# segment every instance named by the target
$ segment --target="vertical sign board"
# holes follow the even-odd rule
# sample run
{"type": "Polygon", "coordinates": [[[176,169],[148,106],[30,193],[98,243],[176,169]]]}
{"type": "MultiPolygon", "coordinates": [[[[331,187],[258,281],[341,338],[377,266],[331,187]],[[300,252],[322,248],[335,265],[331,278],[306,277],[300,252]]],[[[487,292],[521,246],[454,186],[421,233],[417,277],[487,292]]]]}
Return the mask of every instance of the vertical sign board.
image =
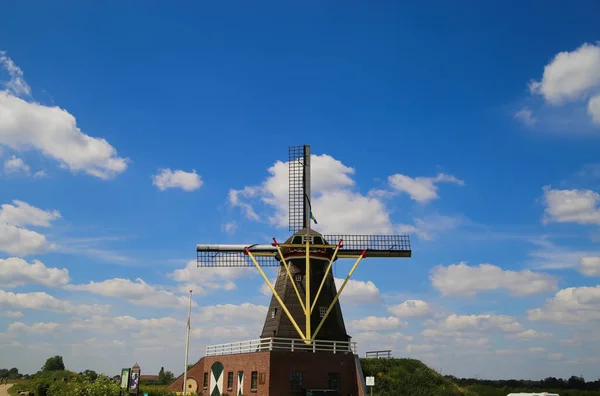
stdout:
{"type": "Polygon", "coordinates": [[[372,396],[373,388],[374,384],[375,386],[374,376],[367,376],[366,379],[366,384],[369,388],[370,387],[371,394],[372,396]]]}
{"type": "Polygon", "coordinates": [[[120,396],[123,389],[127,390],[129,385],[130,373],[131,369],[129,368],[123,368],[121,372],[121,379],[119,392],[120,396]]]}
{"type": "Polygon", "coordinates": [[[137,395],[139,390],[139,386],[141,370],[140,370],[139,366],[134,367],[136,368],[131,369],[130,381],[129,386],[129,393],[137,395]]]}

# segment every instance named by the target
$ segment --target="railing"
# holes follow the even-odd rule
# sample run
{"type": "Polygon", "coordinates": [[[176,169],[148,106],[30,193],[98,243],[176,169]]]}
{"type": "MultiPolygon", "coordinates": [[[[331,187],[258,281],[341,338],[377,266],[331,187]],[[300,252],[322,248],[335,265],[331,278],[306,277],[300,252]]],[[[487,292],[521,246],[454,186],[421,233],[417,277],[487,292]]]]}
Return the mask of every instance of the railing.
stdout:
{"type": "Polygon", "coordinates": [[[206,347],[206,356],[228,355],[232,354],[249,353],[265,351],[279,351],[283,350],[292,352],[301,351],[313,352],[350,353],[356,354],[356,342],[333,341],[327,340],[316,340],[312,341],[308,344],[299,339],[281,338],[263,338],[224,344],[210,345],[206,347]]]}
{"type": "Polygon", "coordinates": [[[366,358],[391,358],[391,350],[381,350],[377,351],[370,351],[366,352],[366,358]]]}

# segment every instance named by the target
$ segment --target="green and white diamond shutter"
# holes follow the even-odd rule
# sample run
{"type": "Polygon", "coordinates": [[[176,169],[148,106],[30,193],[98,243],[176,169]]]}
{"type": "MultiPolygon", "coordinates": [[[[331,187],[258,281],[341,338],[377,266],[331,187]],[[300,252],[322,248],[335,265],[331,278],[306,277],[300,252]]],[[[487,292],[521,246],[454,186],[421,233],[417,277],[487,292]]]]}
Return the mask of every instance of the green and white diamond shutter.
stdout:
{"type": "Polygon", "coordinates": [[[224,385],[223,387],[224,379],[224,368],[223,364],[219,362],[215,362],[211,367],[210,389],[210,396],[221,396],[224,392],[224,385]]]}
{"type": "Polygon", "coordinates": [[[237,380],[237,394],[238,396],[242,396],[243,394],[243,387],[244,377],[244,373],[243,371],[239,371],[238,373],[237,380]]]}

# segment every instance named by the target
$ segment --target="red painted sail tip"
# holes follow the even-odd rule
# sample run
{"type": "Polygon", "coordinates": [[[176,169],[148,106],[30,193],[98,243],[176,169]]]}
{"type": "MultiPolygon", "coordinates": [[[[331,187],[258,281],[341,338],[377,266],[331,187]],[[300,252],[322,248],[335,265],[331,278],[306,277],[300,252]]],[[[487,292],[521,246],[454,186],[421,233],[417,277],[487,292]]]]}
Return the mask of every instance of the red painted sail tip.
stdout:
{"type": "Polygon", "coordinates": [[[278,242],[277,242],[275,237],[272,238],[274,242],[272,245],[273,246],[278,246],[278,242]]]}
{"type": "Polygon", "coordinates": [[[340,248],[343,246],[342,243],[342,239],[340,239],[337,245],[339,249],[340,248]]]}
{"type": "Polygon", "coordinates": [[[366,253],[366,248],[365,250],[363,250],[362,254],[361,252],[361,257],[364,257],[366,253]]]}

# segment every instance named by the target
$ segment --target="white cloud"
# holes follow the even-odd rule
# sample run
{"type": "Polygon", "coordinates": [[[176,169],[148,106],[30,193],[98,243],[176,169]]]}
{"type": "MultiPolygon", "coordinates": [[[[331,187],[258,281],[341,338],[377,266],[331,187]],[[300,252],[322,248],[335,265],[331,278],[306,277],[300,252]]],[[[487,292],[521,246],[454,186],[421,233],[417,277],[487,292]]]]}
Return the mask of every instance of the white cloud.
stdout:
{"type": "Polygon", "coordinates": [[[493,332],[512,333],[521,332],[525,330],[515,317],[504,315],[492,315],[488,314],[480,315],[462,315],[452,314],[437,322],[432,322],[432,326],[423,331],[423,335],[436,337],[441,335],[452,336],[462,336],[464,332],[493,332]]]}
{"type": "Polygon", "coordinates": [[[65,285],[69,282],[69,274],[67,269],[49,268],[44,265],[41,261],[33,260],[31,264],[20,258],[13,257],[6,259],[0,259],[0,286],[7,287],[15,287],[27,284],[38,284],[51,287],[55,287],[65,285]]]}
{"type": "Polygon", "coordinates": [[[190,192],[199,189],[203,183],[202,178],[197,174],[195,170],[191,172],[187,172],[180,170],[173,170],[166,168],[159,170],[159,173],[153,176],[153,185],[157,186],[159,190],[163,191],[169,188],[178,188],[190,192]]]}
{"type": "Polygon", "coordinates": [[[402,322],[397,318],[392,316],[388,317],[383,317],[370,316],[358,320],[354,320],[349,323],[350,327],[356,330],[361,331],[381,331],[392,330],[405,327],[408,325],[406,323],[402,322]]]}
{"type": "Polygon", "coordinates": [[[61,166],[74,172],[82,171],[90,175],[104,179],[108,179],[124,171],[127,167],[128,159],[118,157],[115,149],[104,139],[91,137],[83,133],[77,126],[75,117],[63,109],[26,101],[14,94],[30,94],[29,85],[23,80],[21,70],[7,57],[5,52],[0,52],[0,65],[7,69],[12,79],[6,84],[8,90],[0,91],[0,145],[5,145],[17,151],[33,149],[37,150],[59,162],[61,166]]]}
{"type": "Polygon", "coordinates": [[[167,276],[174,280],[181,283],[180,290],[192,289],[196,292],[205,294],[210,289],[217,290],[215,289],[233,290],[237,287],[234,281],[241,278],[254,274],[255,269],[248,267],[198,267],[195,260],[188,262],[185,268],[175,270],[167,276]]]}
{"type": "MultiPolygon", "coordinates": [[[[326,154],[321,155],[311,155],[311,174],[312,210],[318,222],[314,227],[324,234],[347,233],[373,234],[377,233],[416,232],[422,236],[429,236],[430,232],[420,230],[422,224],[415,226],[398,224],[394,224],[390,218],[388,209],[383,201],[383,196],[392,194],[379,194],[372,192],[366,196],[354,190],[356,184],[352,177],[356,170],[326,154]]],[[[239,190],[230,190],[228,200],[232,206],[239,207],[247,218],[256,221],[264,219],[276,227],[287,227],[289,211],[289,187],[288,162],[277,161],[268,171],[270,175],[261,185],[247,186],[239,190]],[[264,215],[259,215],[255,206],[258,201],[273,210],[264,215]]],[[[440,175],[430,180],[451,181],[452,176],[440,175]]]]}
{"type": "Polygon", "coordinates": [[[587,276],[600,276],[600,257],[582,257],[580,263],[579,272],[587,276]]]}
{"type": "Polygon", "coordinates": [[[400,174],[392,175],[388,177],[388,182],[393,189],[399,192],[406,192],[414,201],[425,203],[431,200],[439,198],[437,191],[438,188],[437,183],[445,182],[454,183],[460,185],[464,185],[464,181],[458,179],[454,176],[441,173],[434,177],[419,177],[413,178],[400,174]]]}
{"type": "Polygon", "coordinates": [[[60,212],[56,210],[48,211],[40,209],[20,200],[13,200],[14,205],[8,204],[2,204],[0,208],[0,223],[5,223],[20,227],[29,225],[43,227],[51,227],[51,221],[61,218],[60,212]]]}
{"type": "Polygon", "coordinates": [[[233,323],[238,324],[242,322],[264,322],[267,314],[268,308],[267,306],[253,304],[251,303],[243,303],[239,305],[226,304],[211,306],[205,306],[200,308],[200,315],[197,321],[215,323],[233,323]]]}
{"type": "Polygon", "coordinates": [[[547,338],[551,337],[552,335],[551,333],[543,332],[538,332],[532,329],[530,329],[517,333],[511,334],[507,334],[506,337],[509,338],[524,341],[547,338]]]}
{"type": "Polygon", "coordinates": [[[588,113],[592,118],[593,123],[596,124],[600,125],[600,95],[598,95],[591,98],[588,103],[588,113]]]}
{"type": "Polygon", "coordinates": [[[55,249],[56,245],[48,242],[45,236],[34,231],[29,230],[21,227],[28,225],[42,227],[49,227],[52,220],[60,219],[60,214],[57,210],[51,211],[46,211],[30,205],[22,201],[14,200],[13,205],[9,204],[4,204],[0,206],[0,251],[4,251],[12,255],[24,255],[44,252],[48,250],[55,249]]]}
{"type": "Polygon", "coordinates": [[[541,81],[532,81],[530,84],[530,89],[533,94],[540,94],[549,102],[556,105],[568,101],[579,99],[586,96],[590,91],[600,85],[600,46],[587,43],[572,51],[563,51],[556,54],[549,64],[545,66],[541,81]]]}
{"type": "Polygon", "coordinates": [[[545,215],[543,221],[544,223],[553,222],[572,222],[580,224],[600,224],[600,207],[598,207],[600,200],[600,194],[590,190],[562,190],[552,189],[548,186],[544,186],[544,195],[545,215]]]}
{"type": "Polygon", "coordinates": [[[357,341],[359,343],[367,343],[371,344],[375,342],[385,347],[408,341],[413,341],[413,336],[405,335],[399,332],[386,333],[382,333],[371,331],[364,332],[358,333],[353,337],[353,341],[357,341]]]}
{"type": "Polygon", "coordinates": [[[21,322],[15,322],[10,324],[8,328],[8,333],[25,334],[44,334],[56,331],[59,326],[58,324],[53,322],[45,323],[41,322],[35,323],[29,326],[21,322]]]}
{"type": "Polygon", "coordinates": [[[469,266],[464,262],[446,267],[438,265],[432,269],[430,278],[433,286],[445,296],[452,295],[474,296],[479,292],[501,289],[505,289],[515,296],[522,296],[557,290],[557,279],[551,275],[524,270],[518,271],[504,270],[497,266],[489,264],[481,264],[477,266],[469,266]]]}
{"type": "Polygon", "coordinates": [[[514,117],[524,123],[525,125],[530,126],[534,125],[537,121],[533,114],[532,110],[526,107],[525,107],[514,114],[514,117]]]}
{"type": "MultiPolygon", "coordinates": [[[[368,304],[380,302],[380,292],[379,290],[372,281],[363,281],[350,279],[347,283],[341,294],[340,299],[343,304],[349,304],[353,305],[360,304],[368,304]]],[[[345,279],[335,278],[335,284],[338,292],[345,279]]]]}
{"type": "Polygon", "coordinates": [[[4,167],[5,173],[9,174],[21,172],[28,174],[30,173],[30,167],[24,162],[22,158],[17,157],[13,155],[12,157],[4,161],[4,167]]]}
{"type": "Polygon", "coordinates": [[[528,310],[528,319],[535,321],[545,321],[563,324],[585,324],[600,321],[600,285],[593,287],[584,286],[580,287],[570,287],[558,291],[552,299],[548,299],[544,307],[532,309],[528,310]]]}
{"type": "MultiPolygon", "coordinates": [[[[65,289],[73,291],[85,291],[110,297],[118,297],[136,305],[152,307],[161,307],[184,308],[189,306],[189,298],[185,296],[179,296],[171,292],[157,289],[156,287],[148,284],[138,277],[135,282],[128,279],[118,278],[97,282],[92,281],[88,284],[72,285],[65,286],[65,289]]],[[[197,306],[194,302],[192,306],[197,306]]]]}
{"type": "Polygon", "coordinates": [[[8,90],[12,92],[17,95],[23,95],[21,94],[29,95],[31,94],[31,90],[29,86],[25,81],[23,77],[23,73],[21,69],[7,56],[5,51],[0,51],[0,67],[3,67],[8,73],[10,77],[10,81],[4,84],[8,90]]]}
{"type": "Polygon", "coordinates": [[[0,308],[26,309],[43,311],[47,311],[59,313],[66,313],[84,315],[96,314],[108,312],[109,307],[105,305],[90,305],[82,304],[74,305],[69,302],[61,300],[42,292],[22,293],[13,293],[0,290],[0,308]]]}
{"type": "Polygon", "coordinates": [[[407,300],[402,303],[394,306],[388,307],[388,312],[398,317],[418,317],[427,315],[431,313],[431,308],[430,304],[422,300],[407,300]]]}
{"type": "Polygon", "coordinates": [[[23,314],[21,312],[17,311],[3,311],[1,312],[0,313],[0,317],[14,318],[18,318],[23,317],[23,314]]]}

